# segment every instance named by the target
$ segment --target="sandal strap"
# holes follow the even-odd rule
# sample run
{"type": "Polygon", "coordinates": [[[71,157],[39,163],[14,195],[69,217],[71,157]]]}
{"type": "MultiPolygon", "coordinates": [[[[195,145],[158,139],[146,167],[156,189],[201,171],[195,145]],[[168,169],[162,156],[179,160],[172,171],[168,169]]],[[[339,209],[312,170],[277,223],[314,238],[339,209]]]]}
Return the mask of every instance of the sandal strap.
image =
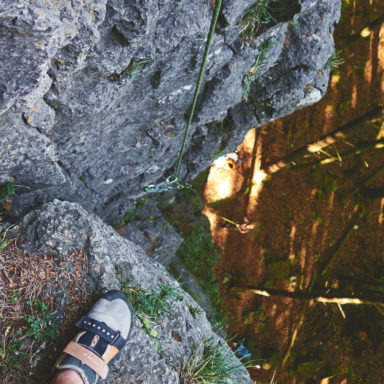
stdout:
{"type": "Polygon", "coordinates": [[[76,327],[82,330],[87,331],[99,336],[106,342],[115,346],[119,349],[125,345],[126,341],[120,334],[120,332],[116,331],[109,327],[104,323],[88,317],[84,316],[76,323],[76,327]]]}
{"type": "Polygon", "coordinates": [[[75,342],[71,341],[64,350],[65,353],[78,359],[84,364],[86,365],[99,375],[102,379],[106,379],[109,369],[107,363],[103,359],[99,357],[93,352],[79,344],[75,342]]]}

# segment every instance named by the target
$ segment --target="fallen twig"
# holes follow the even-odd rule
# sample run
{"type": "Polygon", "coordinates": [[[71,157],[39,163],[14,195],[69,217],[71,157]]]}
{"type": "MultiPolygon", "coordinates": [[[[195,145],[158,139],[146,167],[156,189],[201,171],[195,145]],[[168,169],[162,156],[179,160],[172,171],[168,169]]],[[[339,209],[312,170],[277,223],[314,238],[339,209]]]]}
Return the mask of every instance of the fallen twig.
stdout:
{"type": "Polygon", "coordinates": [[[382,295],[381,296],[371,295],[367,294],[359,297],[355,297],[354,295],[348,296],[338,296],[330,294],[321,294],[317,292],[312,292],[300,291],[296,292],[280,290],[268,289],[260,289],[251,287],[247,287],[246,291],[250,291],[258,295],[266,297],[283,297],[290,298],[298,300],[312,300],[317,302],[326,303],[332,303],[344,305],[346,304],[361,305],[384,305],[384,299],[382,295]]]}
{"type": "Polygon", "coordinates": [[[242,234],[245,234],[254,229],[255,226],[254,223],[249,222],[249,221],[245,216],[244,219],[244,223],[237,223],[225,217],[221,216],[222,219],[227,222],[235,226],[238,231],[242,234]]]}
{"type": "MultiPolygon", "coordinates": [[[[340,155],[343,159],[357,155],[361,155],[370,151],[384,149],[384,138],[376,141],[363,144],[362,146],[353,150],[346,152],[340,155]]],[[[290,169],[298,170],[310,167],[317,165],[325,165],[333,163],[338,160],[338,157],[333,157],[329,158],[321,159],[314,161],[296,165],[290,165],[290,169]]]]}
{"type": "Polygon", "coordinates": [[[323,267],[319,269],[321,271],[319,275],[320,277],[324,277],[328,272],[330,268],[334,262],[342,246],[348,238],[350,234],[355,226],[357,221],[357,217],[353,217],[355,218],[352,218],[350,223],[344,230],[338,239],[335,244],[331,249],[330,256],[323,267]]]}
{"type": "MultiPolygon", "coordinates": [[[[297,167],[303,166],[310,163],[299,165],[293,164],[304,157],[306,154],[318,152],[330,145],[342,140],[345,140],[348,134],[359,127],[363,124],[372,124],[382,119],[383,115],[384,109],[380,107],[372,112],[367,114],[356,120],[340,128],[312,143],[304,146],[294,151],[272,164],[266,165],[265,170],[266,174],[272,174],[287,166],[291,166],[291,168],[298,169],[297,167]]],[[[333,158],[333,162],[340,159],[340,153],[338,156],[333,158]]]]}
{"type": "Polygon", "coordinates": [[[369,177],[364,180],[356,187],[352,190],[352,192],[346,197],[349,199],[351,198],[356,194],[369,183],[379,176],[384,172],[384,167],[372,173],[369,177]]]}
{"type": "Polygon", "coordinates": [[[342,308],[342,304],[338,303],[337,304],[337,305],[341,314],[344,319],[346,319],[346,316],[342,308]]]}
{"type": "Polygon", "coordinates": [[[301,310],[297,324],[292,334],[289,347],[283,358],[282,363],[282,367],[284,367],[290,355],[292,349],[297,337],[298,332],[302,325],[303,324],[305,311],[308,305],[308,301],[306,301],[303,306],[301,310]]]}

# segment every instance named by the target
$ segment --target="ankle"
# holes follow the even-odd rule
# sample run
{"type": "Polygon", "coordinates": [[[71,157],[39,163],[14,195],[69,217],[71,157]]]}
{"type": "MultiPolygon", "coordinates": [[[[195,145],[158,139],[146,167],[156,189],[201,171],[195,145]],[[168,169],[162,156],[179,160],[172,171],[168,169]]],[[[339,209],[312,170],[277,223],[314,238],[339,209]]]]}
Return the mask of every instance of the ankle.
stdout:
{"type": "Polygon", "coordinates": [[[63,370],[59,370],[56,374],[53,380],[52,384],[84,384],[84,383],[80,375],[80,374],[73,370],[69,369],[65,369],[63,370]]]}

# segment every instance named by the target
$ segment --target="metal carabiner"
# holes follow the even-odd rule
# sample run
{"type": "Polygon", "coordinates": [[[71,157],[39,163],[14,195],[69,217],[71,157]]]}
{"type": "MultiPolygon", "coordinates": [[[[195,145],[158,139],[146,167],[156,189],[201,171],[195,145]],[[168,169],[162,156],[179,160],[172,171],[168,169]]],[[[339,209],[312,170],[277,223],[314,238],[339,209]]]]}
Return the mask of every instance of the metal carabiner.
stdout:
{"type": "Polygon", "coordinates": [[[190,188],[190,187],[189,183],[184,185],[179,182],[177,176],[175,175],[171,175],[166,178],[166,180],[157,184],[151,184],[145,187],[144,188],[144,192],[149,193],[159,193],[169,191],[177,190],[186,188],[190,188]]]}

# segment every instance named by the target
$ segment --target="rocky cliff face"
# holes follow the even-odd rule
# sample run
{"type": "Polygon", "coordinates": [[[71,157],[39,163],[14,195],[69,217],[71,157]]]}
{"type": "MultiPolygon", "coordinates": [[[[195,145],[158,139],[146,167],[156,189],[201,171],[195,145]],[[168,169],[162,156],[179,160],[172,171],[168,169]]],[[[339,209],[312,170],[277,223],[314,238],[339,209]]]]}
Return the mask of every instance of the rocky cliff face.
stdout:
{"type": "MultiPolygon", "coordinates": [[[[239,365],[227,344],[213,332],[203,310],[195,314],[190,308],[199,308],[191,296],[184,292],[179,285],[167,272],[163,266],[149,258],[139,246],[121,237],[111,228],[94,215],[87,212],[77,204],[55,200],[39,209],[31,212],[24,218],[22,225],[26,228],[25,250],[32,255],[46,254],[55,255],[58,264],[68,262],[67,256],[72,250],[84,249],[88,263],[93,267],[83,276],[84,281],[78,282],[78,287],[83,285],[91,298],[101,292],[121,288],[121,284],[142,288],[148,292],[155,291],[165,284],[176,292],[159,324],[151,324],[152,331],[156,331],[156,336],[147,334],[137,316],[131,337],[121,357],[114,366],[106,382],[111,384],[125,382],[153,384],[179,384],[179,376],[183,366],[196,348],[202,348],[202,340],[211,340],[215,344],[219,344],[223,354],[231,357],[234,367],[239,365]]],[[[42,368],[52,354],[53,346],[52,342],[39,350],[34,357],[38,372],[28,379],[28,383],[49,382],[50,370],[42,368]]],[[[55,305],[54,320],[61,327],[73,309],[62,310],[70,301],[65,287],[66,277],[62,275],[62,286],[53,298],[55,305]]],[[[252,383],[244,367],[235,371],[228,382],[235,384],[248,384],[252,383]]],[[[73,334],[69,333],[63,336],[69,341],[73,334]]],[[[55,352],[52,357],[56,359],[55,352]]],[[[166,296],[163,300],[169,300],[166,296]]]]}
{"type": "MultiPolygon", "coordinates": [[[[120,286],[121,277],[141,287],[158,286],[162,280],[173,285],[173,279],[159,263],[150,260],[139,246],[119,236],[101,220],[110,221],[120,216],[141,196],[146,185],[163,179],[173,172],[185,130],[187,112],[190,107],[212,14],[212,2],[207,0],[22,0],[14,1],[0,0],[0,185],[15,178],[17,187],[10,214],[17,219],[29,212],[22,222],[27,232],[25,247],[29,253],[49,252],[65,262],[69,252],[86,246],[87,255],[99,272],[89,274],[87,280],[89,295],[120,286]]],[[[210,164],[219,151],[232,151],[241,141],[246,131],[318,101],[326,91],[329,74],[327,63],[334,50],[332,30],[340,14],[340,0],[271,0],[274,18],[268,23],[259,27],[255,36],[241,37],[243,16],[256,0],[224,1],[208,61],[207,68],[181,171],[182,178],[189,181],[210,164]]],[[[203,314],[196,321],[187,308],[195,305],[192,298],[180,290],[183,300],[176,303],[158,330],[160,344],[154,344],[138,323],[129,348],[107,382],[114,383],[119,377],[137,383],[177,383],[181,356],[187,356],[204,339],[219,340],[203,314]],[[171,335],[174,328],[183,335],[181,341],[171,335]]],[[[170,247],[173,255],[181,240],[172,231],[172,244],[167,243],[157,257],[167,264],[170,247]]],[[[129,238],[145,248],[142,232],[146,225],[127,229],[129,238]]],[[[163,220],[157,208],[151,206],[156,220],[152,228],[156,236],[162,236],[163,220]]],[[[245,370],[235,373],[232,383],[250,383],[245,370]]],[[[62,314],[57,310],[58,322],[62,314]]]]}
{"type": "MultiPolygon", "coordinates": [[[[2,136],[0,144],[0,183],[14,177],[20,186],[14,204],[13,214],[17,216],[42,203],[57,198],[73,201],[107,219],[120,214],[129,204],[143,193],[143,187],[162,178],[170,173],[176,161],[186,123],[185,115],[190,106],[212,12],[210,1],[62,0],[53,1],[29,0],[10,2],[2,0],[0,4],[0,65],[0,128],[2,136]]],[[[209,57],[207,71],[181,172],[183,177],[192,178],[210,163],[218,150],[233,150],[248,129],[265,123],[319,100],[326,90],[329,73],[326,63],[334,50],[332,34],[333,26],[340,14],[340,2],[333,0],[308,0],[272,1],[271,5],[275,11],[274,20],[258,29],[256,38],[240,39],[242,16],[254,4],[254,0],[231,1],[225,0],[209,57]],[[243,96],[246,82],[248,98],[243,96]],[[255,74],[249,82],[249,74],[255,74]]]]}

